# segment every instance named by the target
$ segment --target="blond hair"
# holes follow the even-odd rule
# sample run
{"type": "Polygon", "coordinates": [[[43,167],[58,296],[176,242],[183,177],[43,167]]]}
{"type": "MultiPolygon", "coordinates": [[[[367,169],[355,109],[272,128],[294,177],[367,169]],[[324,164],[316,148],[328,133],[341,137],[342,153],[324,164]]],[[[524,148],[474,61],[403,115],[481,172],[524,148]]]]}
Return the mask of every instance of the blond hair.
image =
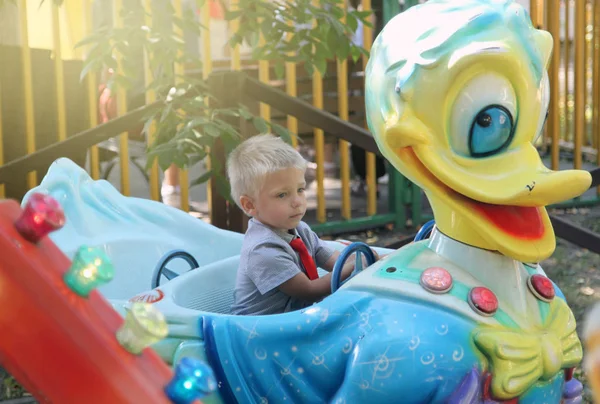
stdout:
{"type": "Polygon", "coordinates": [[[230,184],[232,198],[241,209],[240,198],[244,195],[255,197],[263,184],[264,177],[269,174],[286,168],[295,168],[305,171],[308,164],[298,151],[278,137],[270,134],[264,134],[251,137],[240,144],[230,153],[227,163],[227,172],[230,184]]]}

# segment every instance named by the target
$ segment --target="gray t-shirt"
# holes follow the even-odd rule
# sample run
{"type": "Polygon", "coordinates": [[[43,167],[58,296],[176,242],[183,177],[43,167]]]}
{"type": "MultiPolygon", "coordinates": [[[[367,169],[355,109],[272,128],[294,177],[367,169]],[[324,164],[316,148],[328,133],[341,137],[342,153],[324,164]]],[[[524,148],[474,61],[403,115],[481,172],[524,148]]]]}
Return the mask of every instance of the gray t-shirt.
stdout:
{"type": "Polygon", "coordinates": [[[301,272],[306,273],[302,265],[298,254],[293,250],[289,244],[295,237],[301,237],[317,266],[322,267],[335,251],[324,244],[305,222],[301,222],[295,230],[295,234],[275,230],[255,219],[251,219],[243,241],[234,294],[234,302],[231,309],[231,314],[244,315],[253,315],[276,314],[300,309],[308,306],[313,303],[290,297],[277,289],[280,285],[301,272]]]}

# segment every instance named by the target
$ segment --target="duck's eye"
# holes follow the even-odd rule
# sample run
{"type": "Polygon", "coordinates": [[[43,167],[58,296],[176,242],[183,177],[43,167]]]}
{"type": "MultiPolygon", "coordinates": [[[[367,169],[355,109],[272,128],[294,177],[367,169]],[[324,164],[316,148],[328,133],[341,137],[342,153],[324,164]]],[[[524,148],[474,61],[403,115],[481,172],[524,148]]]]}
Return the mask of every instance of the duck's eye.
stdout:
{"type": "Polygon", "coordinates": [[[474,157],[483,157],[491,155],[505,148],[511,141],[514,131],[514,125],[512,116],[506,108],[494,105],[486,107],[479,112],[473,121],[470,132],[469,141],[470,154],[474,157]]]}
{"type": "Polygon", "coordinates": [[[488,72],[474,77],[464,84],[460,83],[460,92],[452,99],[447,121],[448,141],[454,152],[462,157],[471,158],[477,158],[493,154],[510,144],[513,131],[518,119],[517,97],[510,81],[506,78],[494,72],[488,72]]]}

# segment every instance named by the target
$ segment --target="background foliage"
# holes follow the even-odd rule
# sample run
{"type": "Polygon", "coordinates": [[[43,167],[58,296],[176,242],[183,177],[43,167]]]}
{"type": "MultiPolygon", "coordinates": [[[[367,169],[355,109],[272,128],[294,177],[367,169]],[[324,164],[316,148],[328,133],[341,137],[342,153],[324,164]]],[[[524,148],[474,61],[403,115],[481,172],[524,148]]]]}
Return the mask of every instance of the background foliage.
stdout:
{"type": "MultiPolygon", "coordinates": [[[[230,118],[242,118],[252,122],[259,132],[273,131],[289,141],[290,135],[286,129],[254,116],[242,105],[236,108],[216,109],[212,107],[214,98],[203,79],[198,75],[182,75],[175,65],[184,65],[192,71],[202,70],[202,61],[186,47],[185,39],[200,38],[207,28],[200,25],[190,8],[178,16],[171,2],[154,2],[152,9],[144,9],[144,2],[139,0],[123,0],[118,25],[109,24],[102,26],[78,45],[88,48],[82,79],[91,71],[101,72],[110,69],[114,72],[108,80],[108,86],[114,90],[120,88],[127,90],[129,94],[140,95],[147,91],[155,93],[162,106],[145,121],[144,131],[155,130],[155,142],[150,146],[148,164],[156,159],[163,170],[173,163],[180,167],[187,167],[204,159],[214,151],[213,145],[217,139],[221,139],[226,154],[240,142],[239,130],[230,118]],[[145,60],[151,71],[151,80],[144,84],[140,60],[145,60]]],[[[232,33],[229,43],[232,47],[245,43],[252,47],[252,59],[272,61],[278,75],[283,75],[285,62],[302,63],[309,74],[316,70],[325,75],[327,60],[335,58],[345,59],[351,57],[356,60],[367,51],[351,43],[351,38],[361,20],[366,26],[371,12],[347,11],[344,0],[320,0],[319,4],[309,0],[282,1],[240,0],[228,7],[223,3],[227,21],[237,20],[239,29],[232,33]],[[266,40],[259,45],[260,35],[266,40]]],[[[220,159],[211,159],[211,171],[192,181],[192,185],[204,182],[214,176],[221,193],[228,198],[229,193],[227,183],[220,175],[220,159]]],[[[196,0],[198,9],[209,5],[203,0],[196,0]]]]}

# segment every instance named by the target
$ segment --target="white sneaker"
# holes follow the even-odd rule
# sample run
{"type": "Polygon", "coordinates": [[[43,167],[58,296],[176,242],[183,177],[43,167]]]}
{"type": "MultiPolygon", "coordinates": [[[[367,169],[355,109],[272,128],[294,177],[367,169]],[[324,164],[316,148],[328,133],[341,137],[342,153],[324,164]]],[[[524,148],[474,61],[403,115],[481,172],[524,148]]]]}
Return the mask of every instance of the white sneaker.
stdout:
{"type": "Polygon", "coordinates": [[[167,205],[177,208],[181,208],[181,194],[180,187],[166,184],[161,185],[161,192],[162,202],[167,205]]]}

